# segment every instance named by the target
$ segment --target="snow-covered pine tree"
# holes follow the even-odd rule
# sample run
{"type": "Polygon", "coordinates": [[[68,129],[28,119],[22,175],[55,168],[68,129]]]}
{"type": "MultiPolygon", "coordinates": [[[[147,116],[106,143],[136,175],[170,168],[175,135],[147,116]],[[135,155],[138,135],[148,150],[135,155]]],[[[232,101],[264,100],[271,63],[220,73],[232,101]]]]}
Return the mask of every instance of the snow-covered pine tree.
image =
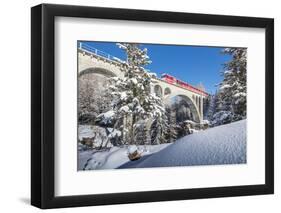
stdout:
{"type": "Polygon", "coordinates": [[[209,111],[210,107],[210,103],[211,99],[212,96],[210,95],[204,99],[203,100],[203,117],[205,120],[209,120],[207,115],[209,111]]]}
{"type": "Polygon", "coordinates": [[[148,142],[147,137],[148,131],[146,123],[144,120],[142,120],[137,123],[133,125],[135,125],[134,128],[134,138],[135,136],[134,140],[136,143],[136,145],[142,145],[151,144],[149,143],[148,142]]]}
{"type": "Polygon", "coordinates": [[[168,128],[166,133],[167,141],[170,142],[174,142],[177,138],[178,134],[177,129],[178,128],[176,118],[176,112],[173,106],[167,106],[165,107],[168,120],[169,128],[168,128]]]}
{"type": "MultiPolygon", "coordinates": [[[[145,121],[145,123],[152,123],[156,124],[157,129],[155,130],[156,138],[152,143],[162,143],[166,142],[165,137],[165,131],[167,127],[167,119],[162,99],[156,96],[151,90],[152,85],[151,80],[156,76],[148,71],[143,67],[151,62],[147,54],[147,49],[140,49],[138,44],[129,44],[123,43],[117,45],[126,52],[127,58],[127,62],[122,62],[122,70],[124,73],[124,78],[120,78],[116,77],[112,78],[112,85],[110,86],[110,90],[113,97],[113,103],[111,112],[112,120],[116,121],[113,128],[121,132],[122,134],[121,139],[123,144],[137,144],[136,138],[136,134],[139,135],[142,128],[147,131],[146,128],[140,126],[141,121],[145,121]]],[[[145,132],[144,135],[148,135],[145,132]]]]}
{"type": "Polygon", "coordinates": [[[167,141],[167,137],[166,137],[168,126],[168,120],[164,106],[162,99],[153,93],[150,94],[149,108],[148,108],[150,112],[149,113],[149,120],[152,120],[154,125],[151,126],[155,128],[152,128],[151,131],[156,136],[153,140],[151,137],[151,144],[157,144],[166,143],[167,141]]]}
{"type": "Polygon", "coordinates": [[[211,95],[207,98],[209,99],[208,101],[209,103],[207,108],[206,111],[205,119],[210,120],[208,121],[212,121],[213,117],[213,116],[217,111],[217,104],[218,100],[217,97],[218,95],[216,90],[216,93],[212,95],[211,95]]]}
{"type": "Polygon", "coordinates": [[[214,120],[216,120],[218,124],[223,124],[239,120],[246,118],[246,103],[247,87],[246,83],[247,73],[246,74],[247,68],[247,52],[246,48],[225,48],[223,51],[224,54],[228,54],[232,56],[232,60],[224,64],[223,79],[224,80],[220,83],[220,87],[218,93],[218,112],[214,116],[214,120]]]}

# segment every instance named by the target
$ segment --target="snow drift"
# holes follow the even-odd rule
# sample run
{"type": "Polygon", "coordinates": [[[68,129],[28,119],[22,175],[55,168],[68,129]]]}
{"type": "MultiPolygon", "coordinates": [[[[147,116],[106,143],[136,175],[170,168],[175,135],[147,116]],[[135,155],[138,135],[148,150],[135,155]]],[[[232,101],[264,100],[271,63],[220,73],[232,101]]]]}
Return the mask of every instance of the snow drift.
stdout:
{"type": "Polygon", "coordinates": [[[198,132],[184,137],[171,144],[167,144],[143,146],[138,146],[138,150],[142,153],[142,157],[138,160],[132,161],[128,158],[128,152],[132,149],[129,147],[113,147],[106,151],[90,153],[91,152],[81,152],[79,155],[79,169],[90,170],[94,169],[137,168],[164,167],[184,166],[205,165],[237,164],[246,163],[246,120],[236,122],[212,128],[207,130],[198,132]]]}
{"type": "Polygon", "coordinates": [[[246,163],[246,120],[239,121],[229,124],[216,127],[186,136],[180,139],[173,144],[143,160],[139,159],[139,163],[135,162],[130,162],[120,167],[123,168],[139,168],[158,167],[181,166],[204,165],[236,164],[246,163]]]}
{"type": "Polygon", "coordinates": [[[172,144],[162,144],[158,145],[145,145],[138,146],[132,145],[128,146],[116,147],[116,146],[109,149],[103,150],[89,151],[79,152],[78,170],[89,170],[108,169],[112,169],[119,168],[120,166],[124,165],[129,162],[134,162],[129,159],[129,154],[136,151],[142,155],[141,159],[139,160],[133,161],[135,162],[139,162],[149,156],[165,148],[172,144]]]}

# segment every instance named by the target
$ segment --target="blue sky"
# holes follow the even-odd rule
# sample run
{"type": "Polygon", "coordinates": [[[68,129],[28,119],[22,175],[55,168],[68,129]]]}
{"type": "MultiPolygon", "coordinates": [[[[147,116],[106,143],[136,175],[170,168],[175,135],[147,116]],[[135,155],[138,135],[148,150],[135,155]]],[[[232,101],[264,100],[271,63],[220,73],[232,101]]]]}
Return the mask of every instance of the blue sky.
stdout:
{"type": "MultiPolygon", "coordinates": [[[[160,77],[164,72],[195,86],[201,81],[205,87],[207,92],[213,94],[216,90],[216,86],[222,79],[220,72],[223,68],[222,64],[230,60],[231,59],[229,55],[225,55],[221,53],[222,47],[214,47],[171,45],[145,44],[141,44],[141,48],[148,48],[148,54],[152,62],[150,65],[145,67],[155,73],[160,77]]],[[[82,42],[97,49],[124,60],[126,57],[124,51],[118,48],[115,42],[82,42]]]]}

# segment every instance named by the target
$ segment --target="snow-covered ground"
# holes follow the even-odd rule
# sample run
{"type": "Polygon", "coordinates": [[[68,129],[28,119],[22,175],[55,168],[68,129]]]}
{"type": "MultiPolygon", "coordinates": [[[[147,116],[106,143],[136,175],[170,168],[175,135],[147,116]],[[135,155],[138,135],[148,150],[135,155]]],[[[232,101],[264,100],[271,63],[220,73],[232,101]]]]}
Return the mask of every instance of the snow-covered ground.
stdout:
{"type": "Polygon", "coordinates": [[[246,163],[246,120],[236,122],[212,128],[207,130],[198,132],[184,137],[172,144],[168,144],[145,146],[139,146],[138,149],[142,156],[139,160],[130,161],[128,157],[128,147],[113,147],[105,151],[100,152],[96,151],[91,153],[80,152],[79,157],[79,170],[84,169],[88,170],[95,169],[133,168],[165,167],[176,166],[206,165],[237,164],[246,163]]]}
{"type": "Polygon", "coordinates": [[[153,155],[137,164],[133,163],[132,166],[128,163],[125,168],[132,168],[130,167],[138,168],[155,167],[178,166],[205,165],[235,164],[246,163],[246,120],[216,127],[203,131],[202,131],[183,137],[167,148],[153,155]]]}
{"type": "MultiPolygon", "coordinates": [[[[137,151],[142,155],[141,159],[145,159],[146,157],[151,155],[171,145],[172,144],[161,144],[159,145],[142,145],[137,147],[133,145],[132,146],[114,147],[107,149],[103,150],[87,151],[79,152],[79,157],[78,170],[83,170],[106,169],[111,169],[118,168],[125,164],[132,161],[128,158],[128,154],[134,152],[137,148],[137,151]]],[[[140,160],[135,160],[137,161],[133,161],[133,162],[137,162],[140,160]]]]}

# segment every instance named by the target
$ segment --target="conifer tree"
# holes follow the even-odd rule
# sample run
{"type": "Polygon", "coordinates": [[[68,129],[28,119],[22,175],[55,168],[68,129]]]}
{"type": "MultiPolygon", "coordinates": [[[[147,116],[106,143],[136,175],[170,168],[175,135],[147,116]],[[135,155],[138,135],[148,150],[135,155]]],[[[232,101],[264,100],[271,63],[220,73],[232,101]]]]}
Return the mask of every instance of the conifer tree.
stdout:
{"type": "Polygon", "coordinates": [[[218,95],[218,99],[217,103],[218,107],[217,112],[214,116],[214,120],[219,124],[223,124],[228,123],[246,118],[246,108],[247,104],[246,100],[247,90],[246,80],[247,76],[247,52],[246,48],[225,48],[222,53],[231,55],[232,59],[228,62],[224,64],[223,76],[223,80],[220,84],[218,95]]]}
{"type": "Polygon", "coordinates": [[[147,54],[147,49],[140,49],[139,44],[128,44],[124,43],[122,44],[117,44],[120,48],[126,52],[127,58],[126,62],[124,61],[119,61],[122,65],[122,70],[124,74],[124,78],[120,78],[116,77],[112,78],[112,85],[110,86],[110,90],[113,97],[113,103],[111,111],[111,119],[115,120],[114,128],[122,133],[121,138],[122,144],[137,144],[141,131],[145,130],[144,135],[147,135],[147,126],[142,126],[149,123],[153,124],[154,129],[152,130],[155,135],[155,139],[150,143],[157,144],[166,142],[165,136],[165,132],[167,128],[167,118],[166,116],[163,102],[161,98],[156,96],[151,90],[152,86],[152,79],[156,76],[143,67],[151,62],[147,54]]]}

